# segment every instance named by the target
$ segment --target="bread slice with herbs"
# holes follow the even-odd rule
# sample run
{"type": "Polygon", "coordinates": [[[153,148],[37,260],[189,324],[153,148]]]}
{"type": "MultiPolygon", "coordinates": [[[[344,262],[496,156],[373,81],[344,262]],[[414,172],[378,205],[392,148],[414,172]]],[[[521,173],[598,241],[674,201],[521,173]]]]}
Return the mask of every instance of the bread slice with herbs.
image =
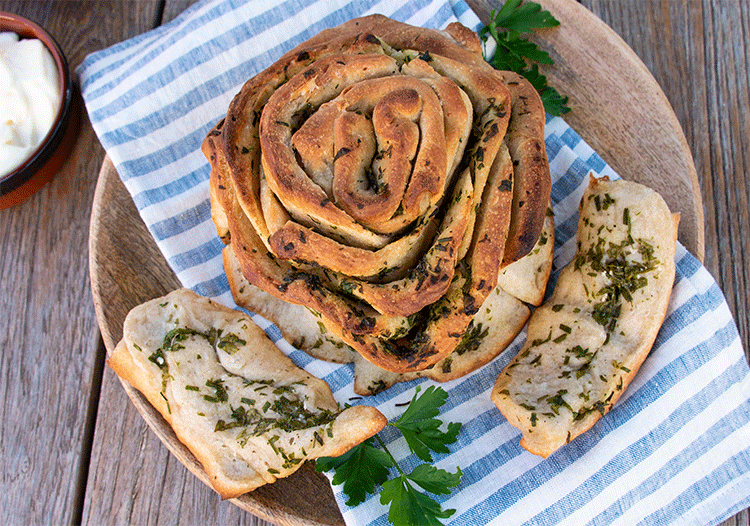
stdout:
{"type": "Polygon", "coordinates": [[[500,374],[491,393],[492,400],[510,423],[522,431],[521,445],[530,452],[546,457],[590,428],[609,411],[631,382],[650,351],[665,316],[675,276],[675,253],[678,216],[672,214],[658,193],[638,183],[592,178],[581,202],[577,236],[577,252],[573,261],[562,270],[552,297],[530,317],[525,345],[500,374]]]}
{"type": "Polygon", "coordinates": [[[214,489],[224,498],[235,497],[293,473],[308,459],[340,455],[384,428],[387,420],[376,408],[358,405],[341,411],[326,383],[294,365],[247,315],[220,305],[185,288],[135,307],[126,318],[122,339],[108,360],[108,365],[122,378],[142,393],[170,425],[179,439],[203,466],[214,489]]]}

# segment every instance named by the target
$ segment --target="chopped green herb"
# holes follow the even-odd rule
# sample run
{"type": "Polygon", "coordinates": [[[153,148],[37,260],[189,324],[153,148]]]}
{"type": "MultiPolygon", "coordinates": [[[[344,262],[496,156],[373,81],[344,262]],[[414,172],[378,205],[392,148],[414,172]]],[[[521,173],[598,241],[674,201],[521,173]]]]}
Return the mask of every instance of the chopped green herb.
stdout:
{"type": "Polygon", "coordinates": [[[462,337],[461,340],[454,351],[459,356],[467,352],[474,351],[478,349],[483,339],[487,336],[490,327],[484,328],[482,322],[475,325],[473,320],[462,337]]]}
{"type": "Polygon", "coordinates": [[[203,396],[204,400],[214,403],[226,402],[228,399],[228,395],[223,384],[223,380],[219,379],[213,380],[210,379],[206,381],[206,386],[215,389],[215,396],[207,395],[203,396]]]}

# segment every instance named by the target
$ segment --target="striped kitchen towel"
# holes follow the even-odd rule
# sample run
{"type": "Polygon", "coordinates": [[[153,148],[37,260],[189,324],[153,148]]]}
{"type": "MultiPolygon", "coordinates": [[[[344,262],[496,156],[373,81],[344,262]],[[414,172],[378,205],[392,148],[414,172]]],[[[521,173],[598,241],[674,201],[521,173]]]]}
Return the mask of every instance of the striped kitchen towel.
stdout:
{"type": "MultiPolygon", "coordinates": [[[[458,510],[446,523],[461,525],[516,524],[714,524],[750,505],[750,374],[738,333],[723,295],[705,268],[680,245],[677,255],[677,277],[667,316],[653,350],[630,387],[610,413],[586,433],[545,460],[519,448],[520,433],[506,422],[489,399],[489,392],[500,371],[524,343],[523,332],[499,358],[469,376],[441,385],[450,393],[440,418],[464,424],[457,443],[436,459],[436,466],[452,471],[459,465],[464,473],[461,485],[449,496],[437,497],[443,507],[458,510]]],[[[462,0],[203,0],[170,23],[87,57],[78,70],[83,95],[92,125],[164,255],[185,287],[233,306],[221,259],[222,246],[211,220],[208,192],[209,166],[199,148],[206,133],[224,114],[231,98],[246,80],[297,44],[324,29],[358,16],[377,12],[418,26],[440,28],[456,20],[477,31],[480,21],[462,0]]],[[[577,207],[589,174],[618,176],[561,118],[548,118],[546,141],[553,179],[552,195],[556,224],[555,268],[563,267],[574,254],[577,207]]],[[[279,346],[304,368],[327,381],[341,404],[353,398],[351,366],[316,361],[282,340],[279,329],[255,317],[279,346]]],[[[375,495],[355,508],[347,507],[340,486],[333,488],[347,525],[386,525],[388,512],[375,495]]],[[[396,405],[410,400],[419,381],[400,384],[367,400],[391,419],[402,412],[396,405]]],[[[386,429],[381,435],[404,468],[411,469],[418,460],[408,453],[403,439],[386,429]]]]}

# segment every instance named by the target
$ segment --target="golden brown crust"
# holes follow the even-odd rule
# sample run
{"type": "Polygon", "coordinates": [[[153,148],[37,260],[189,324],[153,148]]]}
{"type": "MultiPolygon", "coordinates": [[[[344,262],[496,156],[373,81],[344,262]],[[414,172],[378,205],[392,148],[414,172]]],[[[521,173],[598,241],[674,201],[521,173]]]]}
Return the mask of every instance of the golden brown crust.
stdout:
{"type": "MultiPolygon", "coordinates": [[[[354,392],[360,395],[372,395],[397,383],[424,377],[441,382],[453,380],[468,374],[492,360],[515,338],[525,324],[530,314],[527,304],[537,305],[541,303],[552,264],[552,249],[554,245],[554,221],[550,211],[546,218],[544,230],[537,244],[527,256],[502,270],[497,285],[474,316],[455,350],[431,367],[418,372],[396,373],[379,368],[361,356],[322,324],[320,318],[304,307],[286,302],[270,295],[249,283],[243,275],[231,244],[224,249],[224,263],[235,302],[277,324],[291,344],[318,359],[340,363],[354,362],[355,371],[354,392]]],[[[391,329],[397,331],[399,326],[391,329]]]]}
{"type": "Polygon", "coordinates": [[[217,143],[223,126],[224,120],[222,119],[207,135],[202,144],[202,151],[206,158],[209,159],[211,167],[209,184],[210,192],[211,213],[213,221],[216,227],[218,235],[224,243],[229,243],[230,237],[228,222],[224,205],[220,201],[219,191],[223,186],[222,177],[229,172],[224,157],[217,143]]]}
{"type": "Polygon", "coordinates": [[[549,196],[549,175],[543,141],[544,112],[534,90],[524,80],[495,71],[483,60],[477,35],[459,24],[452,24],[444,31],[417,28],[377,15],[353,20],[321,33],[282,56],[276,63],[247,82],[231,102],[224,125],[210,132],[203,147],[212,165],[212,204],[218,232],[226,239],[228,231],[243,274],[250,283],[281,299],[314,310],[328,330],[377,366],[399,373],[426,369],[448,356],[497,281],[498,269],[523,257],[538,240],[549,196]]]}
{"type": "Polygon", "coordinates": [[[511,122],[506,140],[511,156],[516,167],[513,191],[514,195],[511,223],[508,236],[508,244],[502,264],[507,265],[527,255],[539,237],[544,219],[538,212],[548,202],[551,190],[551,181],[544,137],[545,114],[540,96],[534,88],[521,76],[511,72],[500,72],[513,97],[511,122]]]}

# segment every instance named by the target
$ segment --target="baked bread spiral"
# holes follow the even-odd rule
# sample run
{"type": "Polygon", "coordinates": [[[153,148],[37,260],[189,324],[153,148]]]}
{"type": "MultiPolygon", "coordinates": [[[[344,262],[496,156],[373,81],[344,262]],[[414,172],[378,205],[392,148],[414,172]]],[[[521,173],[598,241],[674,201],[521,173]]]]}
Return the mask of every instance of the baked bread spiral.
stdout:
{"type": "Polygon", "coordinates": [[[212,214],[220,236],[231,245],[245,280],[281,300],[313,310],[327,331],[378,367],[398,374],[429,369],[450,354],[497,283],[499,271],[529,253],[540,237],[549,202],[550,178],[544,143],[544,111],[538,94],[526,80],[513,73],[496,71],[483,60],[477,35],[456,22],[443,31],[413,27],[375,14],[326,30],[284,55],[276,63],[248,81],[232,101],[225,117],[207,136],[202,149],[211,163],[212,214]]]}
{"type": "Polygon", "coordinates": [[[276,324],[293,346],[320,360],[342,363],[354,363],[354,393],[361,395],[373,395],[398,383],[422,377],[441,382],[457,379],[490,362],[510,344],[526,323],[531,313],[529,305],[539,305],[543,298],[552,264],[554,224],[552,213],[549,209],[542,234],[531,252],[516,262],[503,268],[498,277],[498,284],[475,315],[454,350],[431,367],[413,372],[397,373],[385,370],[369,362],[325,327],[317,315],[304,307],[283,301],[250,284],[243,274],[231,243],[224,248],[223,255],[227,276],[236,301],[276,324]]]}

